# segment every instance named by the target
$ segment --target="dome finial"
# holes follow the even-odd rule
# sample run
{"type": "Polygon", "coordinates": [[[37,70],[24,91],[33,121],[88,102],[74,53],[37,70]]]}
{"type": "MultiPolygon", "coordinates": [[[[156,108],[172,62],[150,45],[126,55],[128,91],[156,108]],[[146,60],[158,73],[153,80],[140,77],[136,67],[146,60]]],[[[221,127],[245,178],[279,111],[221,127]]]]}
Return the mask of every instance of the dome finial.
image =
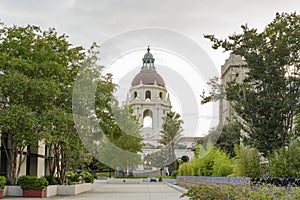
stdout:
{"type": "Polygon", "coordinates": [[[150,52],[150,48],[148,44],[148,46],[147,51],[150,52]]]}

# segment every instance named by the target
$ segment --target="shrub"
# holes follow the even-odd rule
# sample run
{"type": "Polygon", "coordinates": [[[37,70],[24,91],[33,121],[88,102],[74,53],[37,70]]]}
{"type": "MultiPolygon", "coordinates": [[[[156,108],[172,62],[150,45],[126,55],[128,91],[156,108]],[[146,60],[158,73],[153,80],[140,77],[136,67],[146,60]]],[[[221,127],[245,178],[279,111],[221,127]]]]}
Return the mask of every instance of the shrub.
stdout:
{"type": "Polygon", "coordinates": [[[60,184],[58,185],[62,184],[60,178],[57,177],[53,175],[49,175],[45,177],[47,180],[50,186],[51,185],[57,185],[60,184]]]}
{"type": "Polygon", "coordinates": [[[39,178],[38,178],[35,176],[22,176],[18,178],[17,184],[23,189],[29,189],[38,190],[43,189],[48,186],[49,183],[45,177],[39,178]]]}
{"type": "Polygon", "coordinates": [[[272,177],[299,177],[300,162],[299,158],[300,157],[295,155],[300,155],[300,145],[299,141],[292,141],[288,148],[282,148],[275,152],[269,156],[269,170],[272,177]]]}
{"type": "Polygon", "coordinates": [[[254,189],[252,189],[249,187],[233,185],[205,184],[202,184],[197,187],[192,187],[185,193],[180,197],[189,197],[189,199],[194,200],[218,199],[240,199],[255,200],[253,199],[265,200],[270,199],[283,200],[292,199],[290,200],[299,199],[300,195],[300,188],[282,188],[274,187],[267,185],[254,189]]]}
{"type": "Polygon", "coordinates": [[[87,172],[84,172],[82,173],[83,179],[85,182],[86,183],[94,183],[95,178],[93,177],[91,173],[87,172]]]}
{"type": "Polygon", "coordinates": [[[67,178],[66,181],[67,179],[67,184],[70,185],[78,184],[81,183],[81,176],[80,174],[76,174],[72,172],[67,172],[66,174],[67,178]]]}
{"type": "Polygon", "coordinates": [[[250,148],[236,145],[235,147],[236,155],[237,153],[234,170],[234,174],[237,176],[244,177],[261,177],[262,175],[262,168],[260,164],[260,157],[259,153],[257,149],[250,148]]]}
{"type": "Polygon", "coordinates": [[[231,174],[232,174],[233,171],[232,162],[229,156],[225,153],[219,150],[218,150],[215,152],[213,169],[212,174],[214,176],[227,176],[231,174]]]}
{"type": "Polygon", "coordinates": [[[0,189],[4,189],[6,182],[7,182],[5,177],[4,176],[0,176],[0,189]]]}
{"type": "Polygon", "coordinates": [[[208,153],[203,157],[194,158],[190,163],[184,163],[179,167],[178,171],[178,175],[183,176],[226,176],[230,174],[232,174],[233,169],[232,164],[232,162],[228,155],[224,152],[218,149],[214,148],[208,153]]]}
{"type": "Polygon", "coordinates": [[[174,171],[173,171],[171,176],[176,177],[178,175],[178,171],[176,170],[174,171]]]}

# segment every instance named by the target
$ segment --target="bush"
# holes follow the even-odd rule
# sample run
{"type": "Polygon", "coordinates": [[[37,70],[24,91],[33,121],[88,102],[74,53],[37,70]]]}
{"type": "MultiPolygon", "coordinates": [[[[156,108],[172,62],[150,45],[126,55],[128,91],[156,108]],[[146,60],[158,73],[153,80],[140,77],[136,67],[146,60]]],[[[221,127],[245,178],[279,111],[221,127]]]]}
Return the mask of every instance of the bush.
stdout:
{"type": "Polygon", "coordinates": [[[250,189],[250,187],[232,185],[204,184],[197,187],[191,187],[187,192],[182,195],[182,197],[189,197],[189,199],[194,200],[218,199],[240,199],[255,200],[253,199],[265,200],[269,199],[284,200],[290,199],[292,200],[300,198],[300,188],[283,188],[273,187],[268,185],[254,189],[250,189]]]}
{"type": "Polygon", "coordinates": [[[178,175],[178,171],[176,170],[174,171],[173,171],[171,176],[176,177],[178,175]]]}
{"type": "Polygon", "coordinates": [[[0,189],[4,189],[6,182],[7,182],[5,177],[4,176],[0,176],[0,189]]]}
{"type": "Polygon", "coordinates": [[[38,178],[35,176],[22,176],[18,178],[17,184],[23,189],[29,189],[38,190],[43,189],[48,186],[49,183],[45,177],[39,178],[38,178]]]}
{"type": "Polygon", "coordinates": [[[93,177],[91,173],[87,172],[84,172],[82,173],[83,179],[85,182],[86,183],[94,183],[95,178],[93,177]]]}
{"type": "Polygon", "coordinates": [[[227,176],[232,173],[233,169],[232,165],[232,161],[226,153],[218,149],[214,148],[210,152],[205,154],[204,157],[201,157],[195,158],[189,163],[184,163],[179,167],[178,171],[178,175],[183,176],[227,176]]]}
{"type": "Polygon", "coordinates": [[[80,174],[76,174],[72,172],[68,172],[66,173],[67,179],[67,183],[68,185],[72,185],[81,183],[81,176],[80,174]]]}
{"type": "Polygon", "coordinates": [[[258,151],[259,150],[246,147],[236,145],[235,147],[236,155],[237,153],[234,170],[234,174],[237,176],[244,177],[261,177],[262,175],[262,168],[260,164],[260,156],[258,151]]]}
{"type": "Polygon", "coordinates": [[[51,185],[61,185],[62,183],[61,179],[53,175],[49,175],[45,177],[47,180],[50,186],[51,185]]]}
{"type": "Polygon", "coordinates": [[[300,145],[299,141],[292,141],[288,148],[282,148],[275,152],[269,156],[269,170],[272,177],[299,177],[300,162],[299,158],[300,152],[300,145]]]}

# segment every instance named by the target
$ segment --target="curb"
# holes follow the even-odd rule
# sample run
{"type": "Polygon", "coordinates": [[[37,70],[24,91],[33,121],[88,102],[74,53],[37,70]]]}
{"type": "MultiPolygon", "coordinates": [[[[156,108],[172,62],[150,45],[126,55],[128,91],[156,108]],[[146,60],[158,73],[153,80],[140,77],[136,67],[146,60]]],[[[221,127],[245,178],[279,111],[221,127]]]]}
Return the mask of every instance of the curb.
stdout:
{"type": "Polygon", "coordinates": [[[168,183],[164,183],[173,189],[177,191],[182,193],[186,193],[188,190],[186,188],[180,187],[180,186],[168,183]]]}

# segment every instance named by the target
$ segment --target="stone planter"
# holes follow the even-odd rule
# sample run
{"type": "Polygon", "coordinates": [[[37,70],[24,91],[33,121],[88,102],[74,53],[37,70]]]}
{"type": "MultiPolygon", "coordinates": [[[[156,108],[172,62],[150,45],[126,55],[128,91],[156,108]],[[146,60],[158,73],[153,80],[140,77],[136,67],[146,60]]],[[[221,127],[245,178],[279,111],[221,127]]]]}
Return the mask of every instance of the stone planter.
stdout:
{"type": "Polygon", "coordinates": [[[45,196],[45,189],[39,190],[23,189],[23,197],[29,197],[40,198],[44,198],[45,196]]]}
{"type": "Polygon", "coordinates": [[[92,184],[90,183],[83,183],[85,184],[69,185],[58,185],[57,188],[57,195],[68,196],[74,196],[81,193],[89,191],[93,190],[92,189],[92,184]]]}
{"type": "Polygon", "coordinates": [[[18,197],[22,196],[22,190],[20,186],[5,186],[5,187],[4,191],[3,196],[7,196],[18,197]]]}
{"type": "Polygon", "coordinates": [[[57,192],[58,188],[58,185],[50,185],[46,187],[46,189],[45,194],[46,192],[45,197],[50,197],[55,196],[59,193],[57,192]]]}

